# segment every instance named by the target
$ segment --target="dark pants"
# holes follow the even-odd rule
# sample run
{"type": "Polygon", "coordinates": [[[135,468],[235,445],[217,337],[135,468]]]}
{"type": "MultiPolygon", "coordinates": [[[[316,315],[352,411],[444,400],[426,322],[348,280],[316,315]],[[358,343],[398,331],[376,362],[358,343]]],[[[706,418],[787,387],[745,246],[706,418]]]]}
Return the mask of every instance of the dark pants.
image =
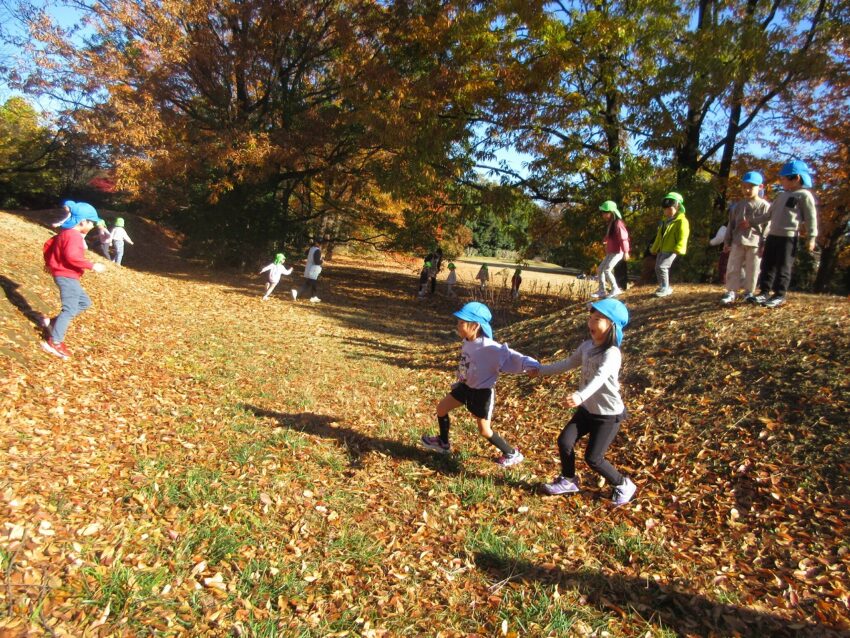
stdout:
{"type": "Polygon", "coordinates": [[[304,278],[304,281],[298,291],[297,296],[302,299],[305,295],[305,293],[308,293],[310,298],[317,296],[317,279],[304,278]]]}
{"type": "Polygon", "coordinates": [[[792,269],[796,253],[798,240],[797,236],[791,237],[785,237],[769,235],[766,239],[761,266],[759,287],[762,295],[772,293],[778,296],[784,296],[787,291],[791,278],[792,269]]]}
{"type": "Polygon", "coordinates": [[[603,476],[609,484],[617,486],[623,484],[623,476],[603,457],[614,439],[626,415],[626,411],[618,415],[596,415],[589,412],[583,407],[579,407],[568,424],[562,431],[558,439],[558,445],[562,468],[561,476],[571,478],[575,476],[575,454],[574,447],[577,441],[586,435],[590,435],[585,452],[585,460],[592,469],[603,476]]]}

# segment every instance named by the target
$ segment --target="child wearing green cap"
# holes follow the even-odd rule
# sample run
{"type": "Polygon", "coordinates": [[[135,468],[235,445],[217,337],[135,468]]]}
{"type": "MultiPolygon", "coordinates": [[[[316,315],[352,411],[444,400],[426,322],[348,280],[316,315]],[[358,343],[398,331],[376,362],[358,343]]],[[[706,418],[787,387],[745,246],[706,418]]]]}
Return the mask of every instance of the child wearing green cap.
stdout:
{"type": "Polygon", "coordinates": [[[609,200],[604,202],[599,208],[608,224],[604,242],[606,255],[598,268],[599,290],[591,296],[595,298],[615,297],[622,293],[614,274],[614,268],[622,260],[629,258],[630,248],[629,235],[622,216],[615,202],[609,200]],[[609,283],[612,290],[609,294],[606,289],[606,279],[609,283]]]}
{"type": "Polygon", "coordinates": [[[669,284],[669,272],[672,265],[678,255],[685,255],[689,236],[689,223],[685,215],[685,208],[682,196],[676,192],[669,192],[662,200],[661,206],[664,216],[658,227],[655,238],[650,250],[656,257],[655,270],[658,286],[654,294],[658,297],[665,297],[671,295],[673,291],[669,284]]]}
{"type": "Polygon", "coordinates": [[[450,262],[447,267],[449,272],[446,281],[446,292],[447,296],[455,298],[457,294],[453,291],[453,287],[456,285],[457,281],[456,267],[454,263],[450,262]]]}
{"type": "Polygon", "coordinates": [[[566,359],[529,371],[530,376],[548,376],[580,368],[581,376],[578,391],[567,397],[565,403],[568,408],[578,408],[557,439],[562,472],[554,481],[543,486],[544,493],[550,495],[577,493],[581,489],[575,471],[575,444],[581,437],[588,436],[585,458],[587,464],[613,487],[612,500],[616,506],[627,504],[636,492],[636,485],[627,477],[623,475],[604,457],[627,414],[619,389],[618,375],[622,359],[620,348],[623,336],[623,328],[628,324],[629,314],[625,305],[617,299],[605,299],[590,304],[590,314],[587,323],[591,338],[585,341],[566,359]]]}
{"type": "Polygon", "coordinates": [[[525,356],[494,340],[491,326],[492,316],[488,306],[479,302],[469,302],[453,315],[457,318],[457,333],[463,340],[457,379],[450,392],[437,405],[438,436],[422,436],[422,443],[426,448],[445,454],[450,452],[449,434],[450,424],[449,412],[463,405],[475,416],[479,432],[485,439],[502,452],[502,456],[496,459],[497,464],[507,468],[525,459],[519,450],[511,446],[491,428],[495,396],[494,387],[501,373],[521,373],[538,368],[539,364],[535,359],[525,356]]]}
{"type": "Polygon", "coordinates": [[[484,290],[487,286],[490,279],[489,270],[487,264],[482,264],[475,278],[479,280],[481,289],[484,290]]]}
{"type": "Polygon", "coordinates": [[[111,260],[110,251],[110,247],[112,243],[112,233],[106,228],[106,222],[101,218],[96,224],[97,234],[97,240],[99,244],[100,251],[106,260],[111,260]]]}
{"type": "Polygon", "coordinates": [[[419,275],[417,298],[424,299],[427,293],[432,269],[432,263],[429,261],[425,261],[419,275]]]}
{"type": "Polygon", "coordinates": [[[277,253],[273,262],[264,267],[258,274],[265,272],[269,272],[268,279],[264,296],[262,297],[262,301],[267,301],[270,296],[279,282],[282,275],[289,276],[292,272],[292,268],[287,268],[284,262],[286,256],[282,253],[277,253]]]}
{"type": "Polygon", "coordinates": [[[114,255],[112,259],[118,266],[122,265],[122,263],[124,252],[124,241],[134,246],[134,243],[125,230],[125,220],[119,216],[115,221],[111,236],[114,251],[114,255]]]}

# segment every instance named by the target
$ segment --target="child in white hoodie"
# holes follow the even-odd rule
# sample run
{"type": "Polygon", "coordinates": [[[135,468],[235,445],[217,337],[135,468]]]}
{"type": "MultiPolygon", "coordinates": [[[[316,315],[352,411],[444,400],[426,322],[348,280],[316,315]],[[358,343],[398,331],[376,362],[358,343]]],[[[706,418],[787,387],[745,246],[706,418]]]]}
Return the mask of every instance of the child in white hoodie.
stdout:
{"type": "Polygon", "coordinates": [[[491,425],[495,396],[494,387],[500,373],[522,373],[537,369],[540,365],[535,359],[525,356],[494,340],[491,325],[492,315],[486,305],[479,302],[470,302],[453,315],[458,318],[457,331],[463,340],[457,382],[437,406],[438,436],[422,436],[422,443],[427,448],[444,454],[450,452],[449,435],[450,421],[449,412],[463,405],[476,417],[479,433],[503,453],[495,462],[503,467],[510,467],[525,459],[519,450],[511,446],[500,436],[492,430],[491,425]]]}
{"type": "Polygon", "coordinates": [[[262,300],[266,302],[279,282],[282,274],[287,276],[292,273],[292,268],[287,268],[284,263],[285,256],[282,252],[275,255],[274,262],[264,267],[259,274],[269,271],[268,280],[266,284],[266,290],[262,300]]]}

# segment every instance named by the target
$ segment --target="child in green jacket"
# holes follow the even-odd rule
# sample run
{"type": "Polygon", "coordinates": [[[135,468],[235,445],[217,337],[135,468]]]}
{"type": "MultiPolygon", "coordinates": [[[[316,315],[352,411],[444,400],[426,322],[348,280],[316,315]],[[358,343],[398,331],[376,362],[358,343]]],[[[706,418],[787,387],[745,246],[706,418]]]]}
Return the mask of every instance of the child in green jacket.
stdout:
{"type": "Polygon", "coordinates": [[[689,223],[685,215],[685,207],[683,203],[683,198],[678,192],[670,192],[662,199],[662,206],[664,217],[658,226],[657,234],[650,250],[656,257],[655,271],[659,287],[654,294],[658,297],[665,297],[671,295],[673,291],[669,284],[669,271],[677,255],[685,255],[689,236],[689,223]]]}

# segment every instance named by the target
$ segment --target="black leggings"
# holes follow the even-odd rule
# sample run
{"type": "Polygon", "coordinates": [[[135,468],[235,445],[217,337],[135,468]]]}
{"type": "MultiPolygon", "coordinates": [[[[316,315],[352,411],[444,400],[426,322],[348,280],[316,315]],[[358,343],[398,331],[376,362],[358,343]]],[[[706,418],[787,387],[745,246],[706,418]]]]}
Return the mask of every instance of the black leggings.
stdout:
{"type": "Polygon", "coordinates": [[[760,274],[760,292],[768,295],[771,291],[778,296],[784,296],[790,283],[797,247],[798,240],[797,236],[792,237],[768,236],[765,242],[760,274]]]}
{"type": "Polygon", "coordinates": [[[572,479],[575,475],[575,456],[574,447],[578,439],[590,434],[585,453],[585,460],[592,469],[603,476],[610,485],[621,485],[624,477],[603,457],[613,441],[626,414],[625,409],[620,415],[600,415],[592,414],[583,407],[579,407],[567,425],[558,436],[558,445],[562,468],[561,475],[572,479]]]}
{"type": "Polygon", "coordinates": [[[313,279],[305,278],[304,281],[298,291],[298,297],[303,298],[308,290],[310,298],[317,296],[317,280],[313,279]]]}

